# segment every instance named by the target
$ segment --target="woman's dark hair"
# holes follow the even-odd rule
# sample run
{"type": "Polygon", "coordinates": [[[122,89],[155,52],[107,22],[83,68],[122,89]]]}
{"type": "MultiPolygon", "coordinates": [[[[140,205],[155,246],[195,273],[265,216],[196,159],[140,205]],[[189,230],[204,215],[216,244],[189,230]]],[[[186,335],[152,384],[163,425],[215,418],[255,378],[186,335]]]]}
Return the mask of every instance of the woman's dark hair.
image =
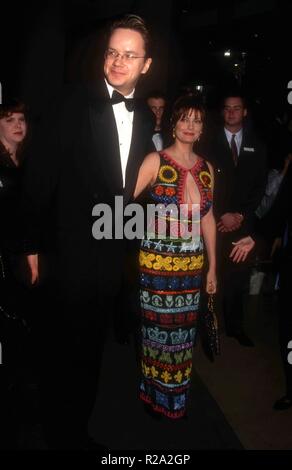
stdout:
{"type": "Polygon", "coordinates": [[[108,41],[115,30],[120,28],[134,30],[141,34],[144,41],[145,53],[146,53],[145,58],[151,57],[150,34],[145,22],[140,16],[135,15],[131,14],[127,14],[117,18],[113,20],[109,27],[108,38],[107,36],[108,41]]]}
{"type": "Polygon", "coordinates": [[[26,119],[27,117],[27,109],[24,103],[15,99],[14,99],[2,104],[0,104],[0,119],[10,116],[13,113],[23,113],[26,119]]]}
{"type": "Polygon", "coordinates": [[[173,128],[178,121],[182,118],[187,116],[191,110],[195,110],[195,114],[199,113],[203,122],[205,118],[205,110],[202,104],[200,99],[195,95],[189,94],[180,97],[176,100],[173,106],[171,118],[171,124],[173,128]]]}

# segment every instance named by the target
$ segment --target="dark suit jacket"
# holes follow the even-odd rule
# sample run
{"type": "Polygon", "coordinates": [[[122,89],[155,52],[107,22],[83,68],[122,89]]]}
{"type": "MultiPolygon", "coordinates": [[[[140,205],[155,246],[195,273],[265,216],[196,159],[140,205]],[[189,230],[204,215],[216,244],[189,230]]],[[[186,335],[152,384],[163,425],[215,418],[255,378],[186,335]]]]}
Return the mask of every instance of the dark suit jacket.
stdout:
{"type": "Polygon", "coordinates": [[[286,256],[290,257],[290,264],[292,257],[292,167],[290,166],[280,188],[275,201],[267,216],[267,225],[271,239],[278,237],[283,238],[283,243],[281,248],[285,255],[286,256]],[[287,235],[285,232],[288,226],[287,235]],[[284,242],[285,235],[287,237],[284,242]]]}
{"type": "Polygon", "coordinates": [[[235,236],[250,234],[253,230],[254,213],[264,193],[266,178],[266,151],[264,146],[252,132],[243,129],[243,134],[242,143],[238,159],[238,163],[235,168],[230,147],[223,128],[211,144],[208,157],[214,166],[215,179],[214,202],[214,213],[217,222],[222,215],[228,212],[236,212],[241,213],[244,217],[244,222],[242,227],[237,233],[233,232],[235,236]]]}
{"type": "Polygon", "coordinates": [[[95,240],[92,234],[92,227],[95,219],[92,215],[92,209],[96,204],[105,203],[114,208],[114,196],[124,196],[124,203],[129,202],[134,190],[139,167],[146,154],[153,149],[151,138],[151,121],[149,124],[142,104],[137,106],[134,115],[132,138],[126,173],[126,184],[123,188],[117,128],[105,84],[103,80],[97,85],[83,86],[68,88],[46,116],[33,142],[31,156],[27,162],[24,181],[23,200],[25,251],[29,253],[47,251],[51,252],[54,262],[53,276],[66,288],[88,296],[93,289],[112,292],[119,288],[123,268],[124,242],[120,240],[95,240]]]}

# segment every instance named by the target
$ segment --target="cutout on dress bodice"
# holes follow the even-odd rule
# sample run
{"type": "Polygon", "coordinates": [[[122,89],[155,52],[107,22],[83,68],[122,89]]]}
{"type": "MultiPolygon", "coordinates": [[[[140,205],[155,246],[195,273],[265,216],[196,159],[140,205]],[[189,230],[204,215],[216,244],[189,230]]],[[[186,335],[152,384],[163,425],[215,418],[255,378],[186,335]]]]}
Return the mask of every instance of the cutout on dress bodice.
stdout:
{"type": "Polygon", "coordinates": [[[201,199],[200,191],[194,178],[190,171],[188,171],[185,178],[183,193],[183,198],[182,203],[184,204],[188,204],[188,209],[191,210],[193,204],[197,204],[200,205],[201,199]]]}

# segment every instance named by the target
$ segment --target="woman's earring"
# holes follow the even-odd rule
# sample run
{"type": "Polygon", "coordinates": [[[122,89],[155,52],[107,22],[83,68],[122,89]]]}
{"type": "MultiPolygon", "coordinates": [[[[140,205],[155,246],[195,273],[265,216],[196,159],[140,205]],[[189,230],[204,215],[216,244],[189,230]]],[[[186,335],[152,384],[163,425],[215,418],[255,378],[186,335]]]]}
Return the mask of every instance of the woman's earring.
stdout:
{"type": "Polygon", "coordinates": [[[176,138],[175,129],[176,128],[173,128],[172,135],[173,139],[175,139],[176,138]]]}

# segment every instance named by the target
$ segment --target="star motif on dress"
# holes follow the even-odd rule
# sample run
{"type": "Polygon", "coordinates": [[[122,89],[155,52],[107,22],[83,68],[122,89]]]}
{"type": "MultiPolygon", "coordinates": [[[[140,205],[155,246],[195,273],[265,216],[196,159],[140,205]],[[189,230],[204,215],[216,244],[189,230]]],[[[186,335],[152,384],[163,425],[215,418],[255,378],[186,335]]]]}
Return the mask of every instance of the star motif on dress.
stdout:
{"type": "Polygon", "coordinates": [[[143,243],[144,247],[149,248],[151,248],[151,240],[146,238],[147,239],[144,239],[143,243]]]}
{"type": "Polygon", "coordinates": [[[188,251],[188,246],[186,242],[182,242],[180,249],[180,252],[188,251]]]}
{"type": "Polygon", "coordinates": [[[155,250],[161,251],[162,250],[162,246],[161,241],[160,239],[159,241],[155,243],[155,250]]]}
{"type": "Polygon", "coordinates": [[[184,241],[181,245],[179,253],[180,251],[180,253],[188,251],[188,247],[187,249],[186,244],[184,241]]]}
{"type": "Polygon", "coordinates": [[[175,245],[174,247],[173,242],[170,242],[170,244],[168,246],[167,252],[171,252],[170,251],[174,253],[175,253],[175,245]]]}

